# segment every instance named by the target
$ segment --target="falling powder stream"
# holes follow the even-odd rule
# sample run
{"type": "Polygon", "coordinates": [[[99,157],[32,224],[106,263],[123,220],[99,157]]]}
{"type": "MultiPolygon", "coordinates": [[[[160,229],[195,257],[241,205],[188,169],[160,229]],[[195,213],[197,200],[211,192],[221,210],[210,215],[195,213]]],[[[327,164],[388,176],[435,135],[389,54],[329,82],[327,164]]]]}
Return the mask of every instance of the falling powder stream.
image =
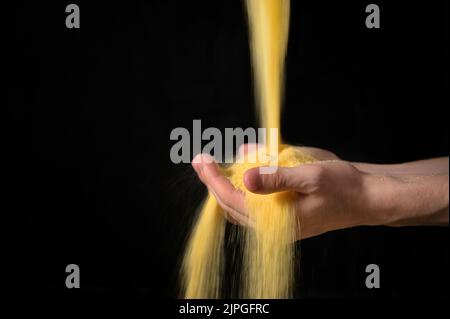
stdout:
{"type": "MultiPolygon", "coordinates": [[[[260,195],[249,192],[243,183],[243,175],[247,169],[272,164],[268,160],[250,152],[242,160],[227,167],[220,167],[221,171],[235,187],[245,193],[245,203],[251,226],[239,228],[237,236],[243,241],[243,254],[241,272],[239,277],[239,298],[288,298],[293,297],[295,249],[295,241],[298,236],[299,227],[294,212],[294,192],[286,191],[265,195],[260,195]]],[[[288,37],[290,0],[246,0],[249,22],[253,66],[258,110],[262,127],[279,129],[282,97],[284,64],[288,37]]],[[[213,195],[209,194],[201,209],[187,244],[181,270],[181,284],[184,298],[222,298],[223,279],[225,264],[225,231],[226,223],[224,213],[213,195]]],[[[290,167],[314,161],[312,157],[299,151],[297,148],[279,143],[281,139],[273,140],[268,136],[265,147],[261,148],[263,152],[269,153],[270,145],[280,145],[278,152],[278,166],[290,167]]]]}

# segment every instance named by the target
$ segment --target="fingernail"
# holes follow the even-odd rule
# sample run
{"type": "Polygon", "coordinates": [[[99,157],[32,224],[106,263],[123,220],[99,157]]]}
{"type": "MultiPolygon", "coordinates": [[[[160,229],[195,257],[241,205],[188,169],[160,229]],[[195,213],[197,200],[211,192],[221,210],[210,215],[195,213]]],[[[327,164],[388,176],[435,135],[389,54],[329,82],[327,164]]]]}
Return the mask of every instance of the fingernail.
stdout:
{"type": "Polygon", "coordinates": [[[202,154],[200,153],[195,156],[194,157],[192,161],[192,164],[196,164],[201,163],[202,159],[202,154]]]}
{"type": "Polygon", "coordinates": [[[210,156],[212,155],[206,154],[202,154],[202,160],[201,158],[202,163],[211,164],[209,163],[214,163],[215,161],[214,157],[210,156]]]}

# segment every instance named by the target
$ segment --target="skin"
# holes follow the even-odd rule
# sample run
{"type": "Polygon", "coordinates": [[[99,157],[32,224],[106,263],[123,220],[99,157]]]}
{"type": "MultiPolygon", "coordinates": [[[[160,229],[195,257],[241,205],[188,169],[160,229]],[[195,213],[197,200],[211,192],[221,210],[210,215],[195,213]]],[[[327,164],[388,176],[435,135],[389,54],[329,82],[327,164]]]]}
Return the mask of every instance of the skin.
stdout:
{"type": "MultiPolygon", "coordinates": [[[[318,148],[300,147],[302,151],[309,153],[320,161],[291,168],[280,167],[274,174],[260,175],[258,168],[248,170],[244,176],[244,183],[249,191],[260,194],[266,194],[286,190],[296,191],[295,211],[301,227],[298,231],[298,239],[304,239],[335,230],[359,226],[417,226],[421,225],[448,226],[449,214],[449,161],[448,157],[391,165],[383,165],[364,163],[353,163],[341,160],[333,153],[318,148]]],[[[233,223],[248,226],[248,218],[244,202],[244,193],[234,188],[228,180],[219,173],[218,166],[208,154],[198,154],[192,164],[200,179],[215,197],[223,209],[227,219],[233,223]]],[[[252,145],[243,145],[240,150],[241,154],[256,146],[252,145]]]]}

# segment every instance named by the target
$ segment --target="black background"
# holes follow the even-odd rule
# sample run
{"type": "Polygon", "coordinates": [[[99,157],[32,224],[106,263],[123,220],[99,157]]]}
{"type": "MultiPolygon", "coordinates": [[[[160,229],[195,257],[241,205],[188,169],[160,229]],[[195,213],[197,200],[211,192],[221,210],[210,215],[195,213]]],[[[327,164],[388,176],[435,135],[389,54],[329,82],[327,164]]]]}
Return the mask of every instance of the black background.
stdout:
{"type": "MultiPolygon", "coordinates": [[[[255,127],[247,27],[243,4],[240,0],[188,1],[163,0],[114,2],[78,1],[81,11],[81,29],[65,28],[66,1],[20,2],[7,14],[13,18],[11,56],[6,62],[14,69],[8,80],[8,102],[3,147],[6,173],[3,180],[8,189],[4,213],[24,220],[10,242],[17,243],[17,267],[33,271],[33,284],[24,286],[28,298],[57,298],[113,296],[143,299],[176,297],[177,263],[192,215],[205,192],[188,164],[174,165],[169,159],[171,129],[180,126],[191,129],[193,119],[201,119],[203,127],[255,127]],[[65,286],[65,265],[77,263],[81,270],[81,289],[68,290],[65,286]]],[[[290,39],[288,51],[285,105],[282,134],[288,142],[330,149],[346,160],[389,163],[448,155],[448,1],[376,1],[381,10],[381,29],[366,29],[365,1],[292,1],[290,39]]],[[[339,231],[303,241],[298,297],[312,298],[369,298],[448,297],[448,229],[427,227],[395,229],[378,227],[339,231]],[[381,290],[368,290],[365,286],[365,265],[376,262],[381,268],[381,290]]]]}

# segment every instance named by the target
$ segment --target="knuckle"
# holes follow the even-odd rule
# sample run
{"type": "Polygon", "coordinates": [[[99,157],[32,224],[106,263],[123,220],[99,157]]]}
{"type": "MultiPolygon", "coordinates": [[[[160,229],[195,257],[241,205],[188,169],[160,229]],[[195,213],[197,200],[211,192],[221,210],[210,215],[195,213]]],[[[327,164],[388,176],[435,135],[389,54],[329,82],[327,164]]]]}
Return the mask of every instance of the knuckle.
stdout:
{"type": "Polygon", "coordinates": [[[227,206],[227,208],[230,208],[232,205],[232,201],[230,197],[231,196],[223,196],[222,199],[223,204],[227,206]]]}
{"type": "Polygon", "coordinates": [[[325,167],[321,165],[315,165],[317,166],[313,166],[311,172],[311,180],[313,184],[318,184],[322,183],[325,177],[326,177],[326,173],[327,171],[325,167]]]}
{"type": "Polygon", "coordinates": [[[230,213],[231,209],[223,200],[224,199],[218,198],[217,197],[217,201],[221,207],[224,212],[225,215],[228,215],[230,213]]]}
{"type": "Polygon", "coordinates": [[[284,179],[283,175],[278,172],[271,175],[270,176],[270,182],[268,183],[270,187],[271,188],[275,189],[279,189],[283,187],[284,185],[284,179]]]}

